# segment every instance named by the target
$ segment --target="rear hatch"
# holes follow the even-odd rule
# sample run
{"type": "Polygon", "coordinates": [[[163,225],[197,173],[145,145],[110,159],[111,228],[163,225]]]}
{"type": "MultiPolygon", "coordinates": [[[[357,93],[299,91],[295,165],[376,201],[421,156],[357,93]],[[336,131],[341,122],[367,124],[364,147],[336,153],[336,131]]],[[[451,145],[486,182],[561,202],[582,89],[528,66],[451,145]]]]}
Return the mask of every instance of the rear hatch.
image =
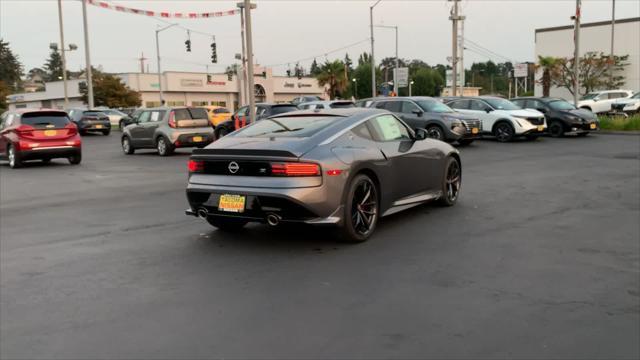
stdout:
{"type": "Polygon", "coordinates": [[[178,109],[171,110],[169,121],[169,126],[176,128],[196,128],[209,127],[210,125],[209,117],[206,110],[202,108],[182,108],[178,109]]]}
{"type": "Polygon", "coordinates": [[[55,111],[40,111],[38,112],[26,113],[21,116],[21,126],[17,129],[21,137],[32,140],[44,141],[51,140],[60,140],[69,138],[77,134],[77,127],[69,120],[68,116],[65,112],[55,111]]]}

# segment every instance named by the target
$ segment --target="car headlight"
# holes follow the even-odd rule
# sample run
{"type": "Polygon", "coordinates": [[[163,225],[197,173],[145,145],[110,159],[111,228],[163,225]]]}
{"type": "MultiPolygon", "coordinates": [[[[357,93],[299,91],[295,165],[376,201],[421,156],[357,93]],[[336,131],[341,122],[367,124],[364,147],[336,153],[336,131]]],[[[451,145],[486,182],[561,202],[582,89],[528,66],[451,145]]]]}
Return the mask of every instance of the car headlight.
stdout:
{"type": "Polygon", "coordinates": [[[583,119],[581,117],[575,116],[569,116],[567,117],[569,121],[574,122],[583,122],[583,119]]]}

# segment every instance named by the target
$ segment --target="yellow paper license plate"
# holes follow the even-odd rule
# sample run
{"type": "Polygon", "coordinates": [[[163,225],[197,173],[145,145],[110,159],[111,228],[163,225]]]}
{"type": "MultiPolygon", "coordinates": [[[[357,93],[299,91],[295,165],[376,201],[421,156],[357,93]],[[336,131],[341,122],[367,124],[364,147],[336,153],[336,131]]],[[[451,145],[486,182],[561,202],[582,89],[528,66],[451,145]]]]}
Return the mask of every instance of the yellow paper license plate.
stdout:
{"type": "Polygon", "coordinates": [[[202,142],[203,140],[204,139],[200,136],[196,136],[194,137],[193,138],[193,142],[202,142]]]}
{"type": "Polygon", "coordinates": [[[55,136],[57,133],[57,131],[55,130],[45,130],[44,133],[45,136],[55,136]]]}
{"type": "Polygon", "coordinates": [[[219,201],[218,210],[228,212],[235,212],[240,213],[244,211],[245,205],[245,196],[237,195],[221,195],[219,201]]]}
{"type": "Polygon", "coordinates": [[[472,128],[472,134],[477,134],[479,130],[477,129],[479,128],[472,128]]]}
{"type": "Polygon", "coordinates": [[[97,129],[102,129],[103,127],[104,126],[99,124],[95,126],[97,129]]]}
{"type": "Polygon", "coordinates": [[[596,129],[596,125],[597,124],[594,123],[590,124],[590,129],[596,129]]]}
{"type": "Polygon", "coordinates": [[[541,125],[537,127],[537,130],[540,131],[544,131],[544,126],[541,125]]]}

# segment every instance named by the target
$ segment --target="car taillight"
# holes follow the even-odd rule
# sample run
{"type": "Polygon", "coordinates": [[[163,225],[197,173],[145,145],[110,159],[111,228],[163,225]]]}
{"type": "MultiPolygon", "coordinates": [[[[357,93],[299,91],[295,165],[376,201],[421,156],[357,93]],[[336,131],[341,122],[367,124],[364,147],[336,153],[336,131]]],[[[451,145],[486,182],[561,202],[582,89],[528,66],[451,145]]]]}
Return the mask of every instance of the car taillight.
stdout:
{"type": "Polygon", "coordinates": [[[196,172],[203,172],[204,170],[204,161],[196,160],[189,160],[188,165],[189,172],[195,173],[196,172]]]}
{"type": "Polygon", "coordinates": [[[78,130],[77,131],[77,127],[72,121],[65,126],[66,130],[67,128],[68,134],[66,135],[72,136],[77,134],[78,130]]]}
{"type": "Polygon", "coordinates": [[[27,125],[21,125],[17,128],[16,129],[16,133],[20,136],[32,137],[33,136],[33,132],[35,129],[34,127],[27,125]]]}
{"type": "Polygon", "coordinates": [[[311,163],[271,163],[271,175],[276,176],[318,176],[321,174],[319,165],[311,163]]]}
{"type": "Polygon", "coordinates": [[[171,111],[169,115],[168,125],[172,128],[176,128],[175,115],[173,111],[171,111]]]}

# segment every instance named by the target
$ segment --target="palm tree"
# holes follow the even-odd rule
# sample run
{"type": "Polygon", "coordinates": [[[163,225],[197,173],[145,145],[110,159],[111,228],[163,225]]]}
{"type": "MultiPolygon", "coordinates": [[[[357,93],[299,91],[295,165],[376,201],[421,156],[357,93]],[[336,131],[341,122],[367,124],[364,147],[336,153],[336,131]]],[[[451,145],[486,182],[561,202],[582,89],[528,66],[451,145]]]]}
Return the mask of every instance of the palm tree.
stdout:
{"type": "Polygon", "coordinates": [[[316,77],[320,86],[328,86],[328,93],[331,99],[333,99],[345,93],[349,84],[349,81],[346,75],[345,65],[341,60],[336,60],[332,62],[327,61],[321,67],[319,72],[316,77]]]}
{"type": "Polygon", "coordinates": [[[552,73],[558,62],[557,58],[549,56],[538,56],[539,60],[536,68],[541,68],[543,72],[541,82],[543,89],[543,97],[549,97],[550,93],[550,89],[552,81],[552,73]]]}

